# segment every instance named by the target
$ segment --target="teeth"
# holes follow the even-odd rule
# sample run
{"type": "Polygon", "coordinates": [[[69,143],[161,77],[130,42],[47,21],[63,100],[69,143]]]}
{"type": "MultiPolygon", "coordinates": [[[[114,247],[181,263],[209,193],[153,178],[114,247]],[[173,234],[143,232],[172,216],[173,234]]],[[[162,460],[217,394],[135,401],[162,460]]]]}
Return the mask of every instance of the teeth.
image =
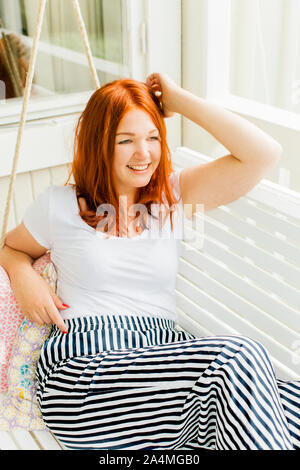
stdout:
{"type": "Polygon", "coordinates": [[[130,168],[138,170],[142,170],[147,168],[149,164],[148,164],[144,166],[132,166],[128,165],[130,168]]]}

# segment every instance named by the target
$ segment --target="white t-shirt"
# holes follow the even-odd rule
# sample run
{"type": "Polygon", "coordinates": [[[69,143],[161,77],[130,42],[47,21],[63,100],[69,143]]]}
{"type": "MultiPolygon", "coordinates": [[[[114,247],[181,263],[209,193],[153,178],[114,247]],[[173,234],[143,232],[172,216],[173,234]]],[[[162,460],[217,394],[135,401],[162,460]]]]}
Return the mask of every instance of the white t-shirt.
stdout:
{"type": "MultiPolygon", "coordinates": [[[[26,227],[39,244],[50,250],[50,257],[56,268],[58,277],[57,294],[63,302],[69,305],[68,309],[60,310],[62,317],[66,319],[82,316],[108,314],[154,316],[158,316],[176,321],[175,288],[183,229],[184,218],[182,200],[178,204],[173,214],[173,231],[172,233],[169,215],[163,226],[155,219],[148,214],[147,224],[149,229],[136,236],[130,238],[113,236],[107,238],[104,232],[97,231],[84,222],[79,215],[79,210],[75,189],[71,186],[62,186],[54,185],[46,188],[26,210],[23,220],[26,227]]],[[[170,181],[176,198],[180,197],[179,176],[181,168],[171,174],[170,181]]]]}

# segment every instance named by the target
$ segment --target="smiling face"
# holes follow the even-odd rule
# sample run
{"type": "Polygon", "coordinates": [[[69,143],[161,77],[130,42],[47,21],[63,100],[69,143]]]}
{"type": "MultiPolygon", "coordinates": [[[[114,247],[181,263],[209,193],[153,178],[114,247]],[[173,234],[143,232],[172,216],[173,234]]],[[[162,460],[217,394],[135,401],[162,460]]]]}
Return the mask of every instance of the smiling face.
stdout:
{"type": "Polygon", "coordinates": [[[158,166],[161,156],[161,147],[159,131],[148,114],[140,109],[134,109],[127,112],[120,122],[116,132],[115,149],[113,159],[113,175],[116,189],[118,196],[126,196],[128,209],[134,202],[138,187],[146,186],[149,182],[152,175],[158,166]],[[129,168],[129,166],[147,166],[147,169],[135,170],[129,168]]]}

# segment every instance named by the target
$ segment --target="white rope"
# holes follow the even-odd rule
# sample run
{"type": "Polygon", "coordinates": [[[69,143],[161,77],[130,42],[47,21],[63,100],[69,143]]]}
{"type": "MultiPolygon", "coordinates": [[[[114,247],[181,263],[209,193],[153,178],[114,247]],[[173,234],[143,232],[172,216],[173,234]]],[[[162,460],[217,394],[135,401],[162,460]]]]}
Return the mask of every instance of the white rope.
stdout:
{"type": "Polygon", "coordinates": [[[20,123],[18,133],[13,162],[13,166],[9,186],[7,200],[5,210],[0,243],[0,249],[3,247],[7,226],[10,207],[14,188],[17,166],[19,158],[20,148],[24,125],[26,117],[28,103],[32,86],[33,76],[37,53],[37,48],[40,36],[44,14],[46,4],[47,0],[40,0],[40,2],[34,36],[34,38],[26,80],[20,123]]]}
{"type": "Polygon", "coordinates": [[[79,5],[78,0],[72,0],[75,14],[76,18],[78,22],[80,32],[83,42],[88,60],[89,65],[92,77],[94,81],[95,87],[96,89],[100,87],[100,83],[98,77],[96,69],[93,62],[92,55],[86,30],[79,5]]]}
{"type": "MultiPolygon", "coordinates": [[[[20,122],[14,156],[12,172],[10,178],[9,186],[2,228],[2,232],[0,242],[0,250],[4,246],[4,242],[13,192],[16,174],[17,166],[19,158],[21,142],[23,134],[24,123],[25,123],[27,112],[27,107],[32,86],[34,70],[36,61],[37,51],[47,0],[40,0],[40,2],[35,29],[33,44],[30,57],[29,68],[27,74],[20,122]]],[[[78,0],[72,0],[75,14],[79,27],[80,32],[85,49],[92,77],[96,88],[100,88],[100,83],[98,78],[96,69],[93,62],[92,55],[86,30],[79,5],[78,0]]]]}

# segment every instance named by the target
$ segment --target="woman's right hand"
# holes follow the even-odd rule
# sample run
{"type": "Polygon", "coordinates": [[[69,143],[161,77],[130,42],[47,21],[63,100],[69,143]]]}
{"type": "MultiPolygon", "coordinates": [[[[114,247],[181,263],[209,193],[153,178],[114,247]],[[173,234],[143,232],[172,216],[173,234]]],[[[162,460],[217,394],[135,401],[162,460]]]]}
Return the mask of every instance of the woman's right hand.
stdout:
{"type": "Polygon", "coordinates": [[[166,73],[151,73],[146,79],[146,84],[153,90],[155,94],[158,98],[160,102],[160,106],[162,110],[165,118],[171,117],[178,111],[176,107],[177,97],[178,93],[182,91],[181,87],[176,84],[174,80],[169,77],[166,73]]]}
{"type": "Polygon", "coordinates": [[[31,267],[29,267],[26,271],[22,270],[22,275],[16,276],[11,280],[11,286],[18,304],[24,316],[25,317],[39,325],[48,324],[56,324],[62,332],[67,332],[67,328],[58,310],[64,310],[69,307],[64,307],[62,301],[55,293],[49,284],[44,280],[40,274],[31,267]]]}

